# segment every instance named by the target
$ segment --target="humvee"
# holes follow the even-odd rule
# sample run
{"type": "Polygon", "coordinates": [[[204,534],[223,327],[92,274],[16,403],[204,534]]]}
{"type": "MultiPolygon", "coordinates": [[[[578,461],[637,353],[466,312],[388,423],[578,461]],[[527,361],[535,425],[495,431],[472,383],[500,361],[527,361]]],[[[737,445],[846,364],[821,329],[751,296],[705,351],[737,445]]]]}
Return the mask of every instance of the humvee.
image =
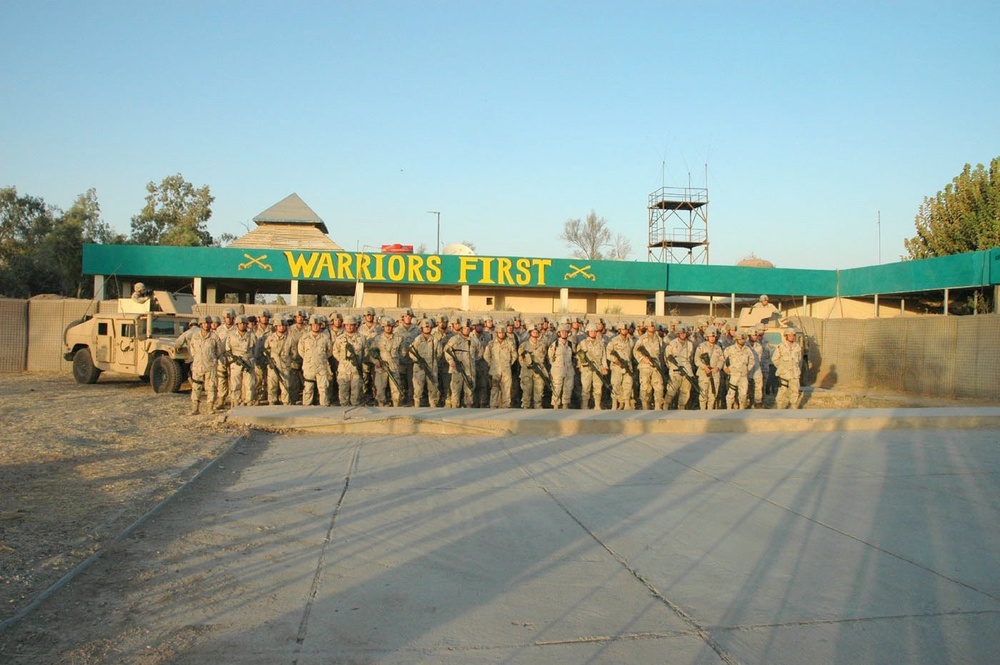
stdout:
{"type": "Polygon", "coordinates": [[[169,293],[156,291],[150,303],[144,303],[146,311],[127,311],[141,308],[133,301],[120,305],[118,313],[100,313],[88,316],[68,326],[64,333],[64,358],[72,363],[73,376],[79,384],[94,384],[102,372],[109,371],[132,375],[149,382],[155,393],[178,392],[187,374],[188,352],[186,347],[174,349],[177,339],[188,327],[195,316],[177,313],[177,302],[169,293]],[[156,303],[162,311],[151,311],[156,303]]]}

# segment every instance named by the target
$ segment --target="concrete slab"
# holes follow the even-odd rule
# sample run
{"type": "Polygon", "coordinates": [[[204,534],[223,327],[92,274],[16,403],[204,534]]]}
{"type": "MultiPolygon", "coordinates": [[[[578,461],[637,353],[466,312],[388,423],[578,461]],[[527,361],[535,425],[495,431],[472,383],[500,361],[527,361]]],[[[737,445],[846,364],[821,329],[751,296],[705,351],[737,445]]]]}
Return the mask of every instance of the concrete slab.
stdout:
{"type": "Polygon", "coordinates": [[[102,607],[128,606],[128,629],[143,635],[124,655],[170,643],[173,663],[746,663],[991,662],[1000,651],[1000,429],[971,428],[919,430],[912,423],[959,416],[910,413],[899,428],[693,434],[634,432],[563,434],[555,411],[530,420],[553,423],[549,435],[492,433],[470,414],[457,434],[257,433],[97,565],[114,566],[137,581],[123,597],[89,600],[86,576],[60,593],[75,593],[101,616],[102,607]]]}

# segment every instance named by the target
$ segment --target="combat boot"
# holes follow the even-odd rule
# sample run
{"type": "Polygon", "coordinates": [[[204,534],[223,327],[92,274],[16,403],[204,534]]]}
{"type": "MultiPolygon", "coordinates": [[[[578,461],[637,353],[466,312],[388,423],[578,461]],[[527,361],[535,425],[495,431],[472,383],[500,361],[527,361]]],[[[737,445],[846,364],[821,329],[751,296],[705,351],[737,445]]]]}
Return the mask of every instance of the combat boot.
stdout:
{"type": "Polygon", "coordinates": [[[192,405],[191,409],[188,414],[189,415],[193,416],[194,415],[198,415],[199,413],[199,403],[195,401],[192,405]]]}

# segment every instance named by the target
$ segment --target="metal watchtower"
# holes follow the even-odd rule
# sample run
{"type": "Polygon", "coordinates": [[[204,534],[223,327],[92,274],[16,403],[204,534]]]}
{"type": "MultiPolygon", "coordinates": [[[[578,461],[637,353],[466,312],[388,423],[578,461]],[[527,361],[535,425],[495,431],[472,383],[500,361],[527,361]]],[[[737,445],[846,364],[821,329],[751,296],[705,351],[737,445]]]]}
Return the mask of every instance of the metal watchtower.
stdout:
{"type": "Polygon", "coordinates": [[[649,228],[648,261],[699,264],[709,264],[708,205],[708,188],[662,187],[649,195],[649,228]]]}

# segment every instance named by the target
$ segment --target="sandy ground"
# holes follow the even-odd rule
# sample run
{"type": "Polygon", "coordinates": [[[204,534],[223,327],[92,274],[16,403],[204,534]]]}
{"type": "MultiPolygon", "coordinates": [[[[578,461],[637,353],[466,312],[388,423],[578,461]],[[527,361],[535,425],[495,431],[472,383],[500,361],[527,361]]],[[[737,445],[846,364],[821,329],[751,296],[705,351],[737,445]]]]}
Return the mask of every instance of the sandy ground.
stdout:
{"type": "Polygon", "coordinates": [[[190,406],[188,393],[158,396],[146,385],[130,378],[104,374],[96,385],[80,386],[68,375],[5,374],[0,382],[0,542],[0,621],[8,620],[89,556],[112,543],[115,537],[215,458],[240,432],[223,426],[219,417],[185,415],[190,406]]]}

